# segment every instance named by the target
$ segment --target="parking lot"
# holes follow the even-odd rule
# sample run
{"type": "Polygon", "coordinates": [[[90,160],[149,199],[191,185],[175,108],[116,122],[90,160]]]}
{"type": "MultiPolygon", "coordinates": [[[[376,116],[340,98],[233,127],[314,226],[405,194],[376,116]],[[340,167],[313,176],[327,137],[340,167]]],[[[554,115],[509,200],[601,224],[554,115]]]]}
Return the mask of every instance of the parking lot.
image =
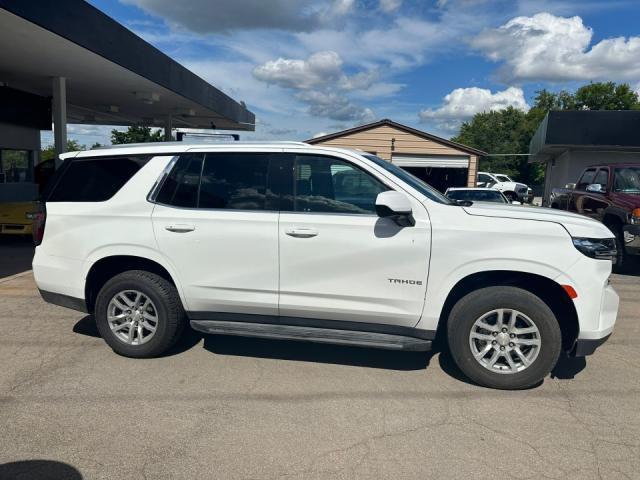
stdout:
{"type": "Polygon", "coordinates": [[[132,360],[114,355],[98,336],[91,317],[42,302],[30,272],[17,273],[29,259],[29,248],[18,243],[2,246],[2,272],[0,280],[0,426],[0,478],[223,478],[228,479],[261,478],[535,478],[596,479],[640,478],[640,276],[613,276],[612,281],[622,300],[617,327],[610,341],[586,361],[564,359],[543,385],[521,392],[494,391],[474,386],[461,377],[445,353],[403,353],[321,345],[188,334],[169,356],[150,360],[132,360]]]}

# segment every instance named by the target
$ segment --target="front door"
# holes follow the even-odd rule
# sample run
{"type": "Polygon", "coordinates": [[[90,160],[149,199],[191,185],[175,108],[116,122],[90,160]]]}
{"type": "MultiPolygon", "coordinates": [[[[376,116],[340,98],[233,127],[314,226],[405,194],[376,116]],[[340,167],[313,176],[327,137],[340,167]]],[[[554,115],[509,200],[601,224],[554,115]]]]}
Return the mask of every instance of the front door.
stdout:
{"type": "Polygon", "coordinates": [[[192,153],[180,156],[171,172],[164,182],[155,200],[157,204],[153,212],[153,225],[159,249],[168,259],[178,273],[185,294],[188,310],[204,315],[214,312],[245,313],[277,315],[278,281],[278,217],[277,204],[267,185],[272,155],[264,153],[192,153]]]}
{"type": "Polygon", "coordinates": [[[362,167],[348,160],[328,156],[296,155],[293,161],[290,192],[283,197],[279,228],[280,250],[280,288],[279,309],[281,317],[293,317],[413,326],[418,322],[423,308],[426,288],[430,246],[430,223],[423,205],[411,197],[416,224],[411,227],[401,227],[389,219],[379,218],[375,212],[375,200],[379,192],[391,189],[362,167]]]}

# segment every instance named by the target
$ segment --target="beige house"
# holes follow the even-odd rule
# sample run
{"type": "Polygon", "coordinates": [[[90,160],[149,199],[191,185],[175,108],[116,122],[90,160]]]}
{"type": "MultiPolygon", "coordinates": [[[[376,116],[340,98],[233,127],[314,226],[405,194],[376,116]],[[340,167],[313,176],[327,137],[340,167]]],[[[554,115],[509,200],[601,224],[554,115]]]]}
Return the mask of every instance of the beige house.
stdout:
{"type": "Polygon", "coordinates": [[[379,121],[315,138],[305,141],[311,144],[336,146],[362,150],[376,155],[401,167],[442,191],[449,187],[460,186],[476,186],[476,182],[479,158],[486,155],[485,152],[394,122],[387,118],[379,121]]]}

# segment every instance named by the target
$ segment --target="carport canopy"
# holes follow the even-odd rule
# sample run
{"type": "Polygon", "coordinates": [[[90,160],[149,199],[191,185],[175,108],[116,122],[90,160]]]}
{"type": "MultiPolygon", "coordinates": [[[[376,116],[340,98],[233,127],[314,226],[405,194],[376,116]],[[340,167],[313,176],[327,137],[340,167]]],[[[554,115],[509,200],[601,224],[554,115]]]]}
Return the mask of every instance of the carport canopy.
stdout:
{"type": "Polygon", "coordinates": [[[85,1],[79,0],[58,0],[54,2],[26,2],[11,0],[0,0],[0,43],[5,47],[0,50],[0,84],[52,99],[56,150],[60,141],[66,143],[66,123],[102,125],[143,125],[163,127],[169,132],[175,127],[232,130],[255,130],[255,116],[241,103],[235,101],[85,1]]]}

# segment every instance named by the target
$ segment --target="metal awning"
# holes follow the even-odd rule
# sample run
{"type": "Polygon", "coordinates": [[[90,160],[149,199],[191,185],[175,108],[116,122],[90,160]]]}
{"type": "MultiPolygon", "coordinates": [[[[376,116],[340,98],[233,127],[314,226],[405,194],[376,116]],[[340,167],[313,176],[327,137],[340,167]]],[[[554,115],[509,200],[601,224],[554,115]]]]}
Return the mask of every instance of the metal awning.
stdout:
{"type": "Polygon", "coordinates": [[[394,154],[392,157],[392,163],[402,167],[420,167],[443,168],[469,168],[469,157],[464,155],[460,156],[448,155],[418,155],[394,154]]]}

